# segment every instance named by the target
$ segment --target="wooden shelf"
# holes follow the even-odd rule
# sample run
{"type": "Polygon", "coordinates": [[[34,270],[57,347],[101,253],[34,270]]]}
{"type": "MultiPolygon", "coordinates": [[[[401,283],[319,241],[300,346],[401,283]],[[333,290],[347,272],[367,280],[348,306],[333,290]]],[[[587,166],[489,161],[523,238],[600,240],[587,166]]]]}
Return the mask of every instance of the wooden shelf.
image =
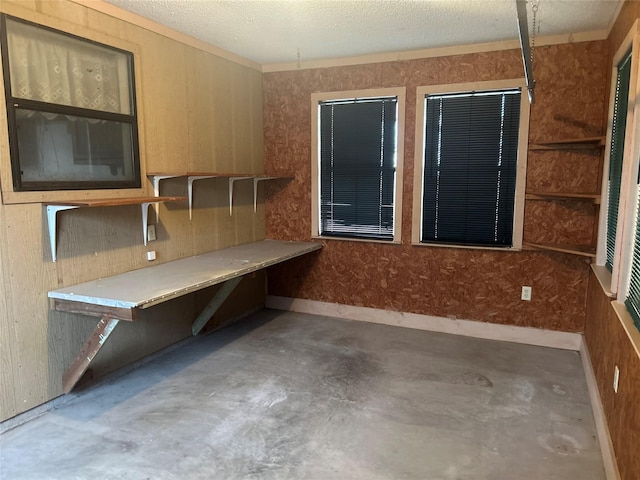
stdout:
{"type": "Polygon", "coordinates": [[[592,200],[594,204],[599,204],[601,198],[600,194],[581,193],[553,192],[529,192],[525,194],[525,199],[530,200],[552,200],[559,201],[582,200],[592,200]]]}
{"type": "Polygon", "coordinates": [[[198,180],[213,178],[227,178],[229,186],[229,214],[232,215],[233,195],[234,182],[245,180],[253,180],[253,194],[254,212],[257,212],[257,195],[258,183],[262,181],[280,179],[292,179],[294,176],[273,176],[261,174],[226,173],[204,172],[185,172],[183,173],[148,173],[147,175],[151,180],[153,184],[155,196],[159,196],[159,185],[161,180],[172,178],[187,178],[187,195],[189,206],[189,217],[192,218],[193,198],[193,183],[198,180]]]}
{"type": "Polygon", "coordinates": [[[530,144],[529,149],[532,150],[578,150],[599,149],[603,147],[605,143],[605,137],[601,136],[591,137],[571,139],[559,140],[544,142],[539,142],[530,144]]]}
{"type": "Polygon", "coordinates": [[[533,250],[551,251],[576,255],[592,258],[596,256],[594,248],[590,246],[578,245],[543,244],[526,242],[523,242],[524,249],[533,250]]]}
{"type": "Polygon", "coordinates": [[[168,202],[182,201],[187,199],[187,197],[181,196],[173,196],[155,197],[142,197],[120,198],[99,199],[48,201],[43,203],[46,207],[52,259],[55,263],[57,259],[57,221],[58,213],[63,211],[80,208],[110,207],[132,205],[140,205],[142,212],[142,224],[144,245],[147,245],[147,237],[148,209],[149,205],[168,202]]]}

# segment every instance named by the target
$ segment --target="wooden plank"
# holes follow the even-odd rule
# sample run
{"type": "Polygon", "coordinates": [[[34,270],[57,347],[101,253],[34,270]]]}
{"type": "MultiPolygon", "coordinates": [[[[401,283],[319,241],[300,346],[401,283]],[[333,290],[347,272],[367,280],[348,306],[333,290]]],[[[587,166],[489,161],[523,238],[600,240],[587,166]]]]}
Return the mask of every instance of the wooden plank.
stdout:
{"type": "Polygon", "coordinates": [[[594,137],[578,138],[552,141],[531,143],[529,147],[530,150],[574,150],[597,149],[602,148],[605,144],[605,137],[601,136],[594,137]]]}
{"type": "Polygon", "coordinates": [[[525,195],[525,200],[554,200],[558,201],[581,200],[593,200],[594,204],[599,204],[601,199],[600,194],[573,193],[561,192],[546,193],[544,192],[530,192],[525,195]]]}
{"type": "Polygon", "coordinates": [[[236,277],[224,283],[220,289],[202,311],[194,321],[192,325],[192,335],[197,335],[208,322],[233,291],[243,278],[241,277],[236,277]]]}
{"type": "Polygon", "coordinates": [[[595,258],[595,250],[592,246],[574,245],[565,245],[543,244],[532,243],[528,242],[524,242],[523,246],[529,248],[527,249],[552,251],[588,257],[595,258]]]}
{"type": "Polygon", "coordinates": [[[59,206],[69,206],[86,207],[90,208],[95,207],[123,206],[128,205],[141,205],[145,203],[171,202],[178,201],[183,201],[188,198],[185,196],[165,196],[161,197],[141,197],[119,198],[97,199],[75,200],[48,201],[43,203],[46,205],[59,206]]]}
{"type": "Polygon", "coordinates": [[[122,308],[78,302],[60,299],[53,299],[52,301],[54,310],[62,312],[73,313],[103,318],[106,317],[128,321],[133,321],[137,320],[137,310],[129,308],[122,308]]]}
{"type": "Polygon", "coordinates": [[[63,375],[63,389],[64,393],[69,393],[78,382],[105,342],[118,324],[119,319],[102,318],[98,323],[92,334],[86,342],[78,354],[63,375]]]}
{"type": "Polygon", "coordinates": [[[267,267],[322,248],[319,243],[264,240],[178,260],[76,285],[52,291],[48,294],[50,298],[123,309],[146,308],[166,301],[267,267]]]}

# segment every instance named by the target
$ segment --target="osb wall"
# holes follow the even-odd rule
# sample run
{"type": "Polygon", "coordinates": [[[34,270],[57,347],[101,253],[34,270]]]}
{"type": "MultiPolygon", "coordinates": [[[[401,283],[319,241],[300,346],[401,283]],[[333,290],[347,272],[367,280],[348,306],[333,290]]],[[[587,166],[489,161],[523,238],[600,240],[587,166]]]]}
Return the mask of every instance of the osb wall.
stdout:
{"type": "Polygon", "coordinates": [[[640,445],[640,410],[639,406],[640,392],[640,359],[608,298],[603,291],[594,273],[590,275],[585,338],[592,363],[619,469],[622,480],[635,480],[640,478],[640,458],[638,454],[638,445],[640,445]],[[618,393],[614,393],[613,388],[614,369],[617,364],[620,370],[620,376],[618,393]]]}
{"type": "MultiPolygon", "coordinates": [[[[589,278],[589,287],[585,336],[615,453],[618,466],[622,480],[635,480],[640,478],[640,457],[637,452],[640,441],[640,410],[639,406],[640,392],[640,358],[610,302],[601,287],[594,273],[589,278]],[[620,369],[619,393],[614,393],[612,386],[615,365],[620,369]]],[[[640,16],[640,1],[627,1],[621,11],[609,37],[610,48],[609,67],[612,63],[612,58],[633,24],[640,16]]]]}
{"type": "MultiPolygon", "coordinates": [[[[584,259],[564,254],[527,251],[517,253],[417,246],[410,246],[414,164],[415,93],[417,86],[518,78],[523,76],[521,55],[518,49],[456,56],[341,67],[268,73],[264,76],[265,169],[269,172],[295,173],[297,179],[283,188],[275,189],[267,204],[267,236],[273,238],[307,240],[311,239],[311,169],[310,94],[317,92],[400,86],[407,86],[406,112],[402,246],[323,239],[324,249],[318,254],[269,271],[269,294],[415,313],[575,332],[580,332],[584,329],[588,266],[584,259]],[[520,301],[522,285],[533,286],[532,302],[520,301]]],[[[536,102],[531,109],[530,142],[600,135],[605,131],[603,115],[606,84],[607,43],[602,41],[538,47],[535,51],[536,102]]],[[[552,152],[529,151],[526,189],[532,192],[560,192],[593,193],[598,192],[601,152],[552,152]]],[[[527,201],[525,208],[524,241],[591,245],[596,225],[596,207],[587,201],[555,202],[527,201]]]]}
{"type": "MultiPolygon", "coordinates": [[[[264,209],[253,212],[251,182],[241,182],[236,186],[233,217],[229,216],[226,180],[203,180],[195,184],[194,220],[190,222],[186,202],[161,206],[156,241],[143,247],[140,206],[75,210],[60,215],[58,238],[58,262],[52,263],[44,207],[38,203],[0,205],[0,363],[0,421],[13,416],[62,394],[61,376],[95,326],[96,318],[50,312],[47,296],[49,290],[147,266],[146,250],[156,250],[159,263],[264,238],[264,209]]],[[[3,12],[110,44],[125,42],[135,48],[141,161],[146,172],[216,171],[262,173],[263,167],[261,72],[223,59],[75,3],[64,1],[2,0],[0,7],[3,12]]],[[[145,310],[138,323],[121,322],[92,365],[94,376],[102,375],[189,336],[191,322],[204,302],[215,292],[214,288],[145,310]]],[[[225,321],[263,303],[264,275],[245,279],[213,323],[225,321]]],[[[0,158],[5,164],[9,154],[4,100],[0,112],[0,158]]],[[[163,180],[161,194],[186,195],[186,179],[163,180]]],[[[150,183],[143,177],[145,193],[152,194],[150,183]]]]}

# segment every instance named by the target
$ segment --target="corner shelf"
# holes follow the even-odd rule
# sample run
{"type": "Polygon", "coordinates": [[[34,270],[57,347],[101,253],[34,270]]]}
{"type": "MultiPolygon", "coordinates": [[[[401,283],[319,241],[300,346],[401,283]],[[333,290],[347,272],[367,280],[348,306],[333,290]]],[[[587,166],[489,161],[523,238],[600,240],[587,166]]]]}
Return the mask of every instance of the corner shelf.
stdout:
{"type": "Polygon", "coordinates": [[[595,249],[593,247],[584,245],[571,245],[549,244],[541,244],[537,243],[523,242],[523,247],[528,250],[534,250],[551,251],[576,255],[592,258],[596,257],[595,249]]]}
{"type": "Polygon", "coordinates": [[[97,199],[62,201],[51,201],[43,203],[46,207],[50,243],[53,263],[57,261],[57,221],[58,213],[63,211],[80,208],[110,207],[115,206],[140,205],[142,212],[142,222],[144,245],[147,246],[147,237],[148,209],[149,205],[167,202],[184,201],[187,197],[175,196],[168,196],[166,197],[144,197],[122,198],[97,199]]]}
{"type": "Polygon", "coordinates": [[[151,180],[153,184],[155,197],[159,197],[159,185],[161,180],[172,178],[187,178],[187,195],[189,207],[189,218],[192,219],[193,199],[193,183],[198,180],[213,178],[227,178],[229,187],[229,213],[232,217],[233,193],[234,183],[238,181],[253,179],[253,192],[254,214],[257,210],[257,195],[258,183],[262,181],[278,179],[292,179],[292,176],[272,176],[260,174],[224,173],[200,172],[186,172],[184,173],[148,173],[147,175],[151,180]]]}
{"type": "Polygon", "coordinates": [[[597,194],[579,193],[550,192],[529,192],[524,195],[526,200],[560,201],[581,200],[592,200],[594,204],[600,204],[601,195],[597,194]]]}
{"type": "Polygon", "coordinates": [[[595,137],[590,137],[571,139],[542,142],[532,143],[529,147],[530,150],[580,150],[599,149],[605,146],[605,136],[597,136],[595,137]]]}

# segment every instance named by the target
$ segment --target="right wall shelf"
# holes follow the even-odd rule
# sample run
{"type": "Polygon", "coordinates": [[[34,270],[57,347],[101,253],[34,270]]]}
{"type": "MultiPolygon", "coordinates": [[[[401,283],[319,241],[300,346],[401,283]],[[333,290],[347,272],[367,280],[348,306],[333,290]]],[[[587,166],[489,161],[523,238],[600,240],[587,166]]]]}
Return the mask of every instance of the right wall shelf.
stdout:
{"type": "MultiPolygon", "coordinates": [[[[562,150],[567,151],[584,150],[599,150],[603,148],[605,144],[605,137],[601,136],[590,137],[551,141],[534,143],[530,145],[529,149],[534,151],[549,150],[562,150]]],[[[534,191],[526,191],[525,200],[562,202],[573,201],[583,201],[588,200],[593,202],[596,206],[600,204],[601,197],[599,193],[550,192],[534,191]]],[[[533,250],[540,250],[558,252],[592,258],[596,258],[595,247],[588,245],[575,245],[523,242],[524,249],[533,250]]],[[[594,213],[597,218],[597,207],[594,213]]]]}

